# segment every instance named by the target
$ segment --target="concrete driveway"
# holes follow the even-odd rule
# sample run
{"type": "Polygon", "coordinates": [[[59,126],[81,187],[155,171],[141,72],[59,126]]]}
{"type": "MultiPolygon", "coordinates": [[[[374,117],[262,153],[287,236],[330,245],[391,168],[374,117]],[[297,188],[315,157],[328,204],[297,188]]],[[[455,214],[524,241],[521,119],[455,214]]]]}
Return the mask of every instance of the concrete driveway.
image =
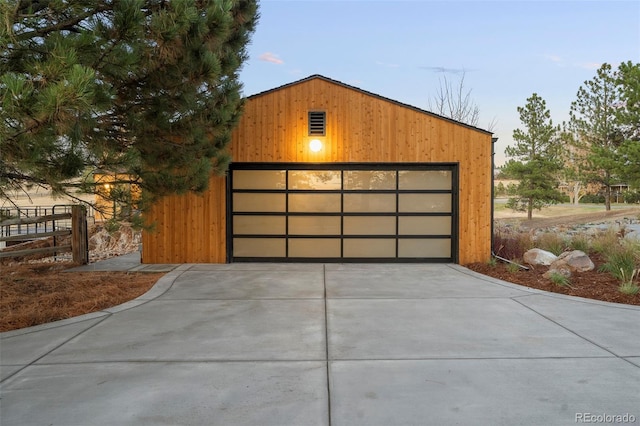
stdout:
{"type": "Polygon", "coordinates": [[[263,264],[197,265],[179,265],[143,297],[118,307],[79,318],[1,334],[1,425],[368,425],[573,425],[577,423],[640,423],[640,308],[602,303],[530,290],[478,275],[457,265],[263,264]]]}

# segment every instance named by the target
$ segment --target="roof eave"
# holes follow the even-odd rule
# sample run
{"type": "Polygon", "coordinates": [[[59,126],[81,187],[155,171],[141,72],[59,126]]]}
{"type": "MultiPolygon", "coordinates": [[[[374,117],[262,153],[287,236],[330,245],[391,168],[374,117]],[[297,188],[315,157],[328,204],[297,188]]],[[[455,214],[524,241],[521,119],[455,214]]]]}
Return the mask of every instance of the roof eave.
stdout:
{"type": "Polygon", "coordinates": [[[324,76],[319,74],[315,74],[305,78],[292,82],[261,92],[248,96],[247,99],[251,99],[259,97],[287,88],[316,79],[320,79],[330,83],[338,85],[351,90],[354,90],[363,94],[377,98],[384,101],[389,102],[408,109],[456,124],[464,127],[484,133],[489,135],[493,135],[493,132],[446,117],[399,101],[388,98],[336,80],[324,76]]]}

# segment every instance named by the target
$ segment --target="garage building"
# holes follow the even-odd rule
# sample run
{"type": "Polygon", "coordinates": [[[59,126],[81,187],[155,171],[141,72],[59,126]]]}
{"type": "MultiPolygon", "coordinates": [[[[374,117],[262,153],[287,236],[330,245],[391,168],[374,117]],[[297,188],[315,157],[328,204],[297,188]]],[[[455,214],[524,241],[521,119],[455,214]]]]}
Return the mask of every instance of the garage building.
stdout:
{"type": "Polygon", "coordinates": [[[229,149],[233,158],[227,177],[211,177],[209,190],[203,194],[166,197],[156,204],[146,219],[155,223],[155,231],[143,233],[142,263],[220,263],[245,261],[326,262],[442,262],[466,263],[489,260],[491,237],[492,136],[489,132],[430,113],[319,75],[315,75],[247,98],[242,118],[233,133],[229,149]]]}

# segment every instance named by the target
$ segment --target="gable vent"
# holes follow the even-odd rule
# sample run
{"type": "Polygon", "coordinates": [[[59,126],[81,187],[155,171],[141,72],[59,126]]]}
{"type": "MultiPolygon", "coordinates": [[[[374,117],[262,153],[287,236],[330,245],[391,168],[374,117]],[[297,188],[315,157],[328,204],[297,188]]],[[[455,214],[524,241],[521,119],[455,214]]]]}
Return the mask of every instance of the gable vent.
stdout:
{"type": "Polygon", "coordinates": [[[326,111],[310,111],[308,114],[309,131],[309,135],[313,135],[324,136],[326,128],[326,111]]]}

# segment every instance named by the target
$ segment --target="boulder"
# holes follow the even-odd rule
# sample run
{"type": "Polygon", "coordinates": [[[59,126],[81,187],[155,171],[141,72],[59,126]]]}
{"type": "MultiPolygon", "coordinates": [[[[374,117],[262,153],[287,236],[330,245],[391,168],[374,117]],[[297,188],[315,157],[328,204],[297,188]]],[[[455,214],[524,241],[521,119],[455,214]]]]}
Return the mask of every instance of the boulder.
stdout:
{"type": "Polygon", "coordinates": [[[556,262],[563,262],[561,266],[566,267],[572,272],[585,272],[593,270],[595,266],[593,262],[586,253],[579,250],[575,250],[570,252],[565,252],[560,255],[557,260],[550,265],[550,269],[553,269],[556,262]]]}
{"type": "Polygon", "coordinates": [[[543,265],[548,266],[557,259],[557,256],[552,253],[551,252],[536,248],[531,249],[524,253],[523,257],[524,263],[526,263],[534,266],[537,265],[543,265]]]}
{"type": "Polygon", "coordinates": [[[543,277],[549,279],[552,273],[558,273],[568,278],[570,278],[572,274],[572,269],[567,263],[564,259],[558,259],[553,262],[550,266],[549,270],[543,274],[543,277]]]}

